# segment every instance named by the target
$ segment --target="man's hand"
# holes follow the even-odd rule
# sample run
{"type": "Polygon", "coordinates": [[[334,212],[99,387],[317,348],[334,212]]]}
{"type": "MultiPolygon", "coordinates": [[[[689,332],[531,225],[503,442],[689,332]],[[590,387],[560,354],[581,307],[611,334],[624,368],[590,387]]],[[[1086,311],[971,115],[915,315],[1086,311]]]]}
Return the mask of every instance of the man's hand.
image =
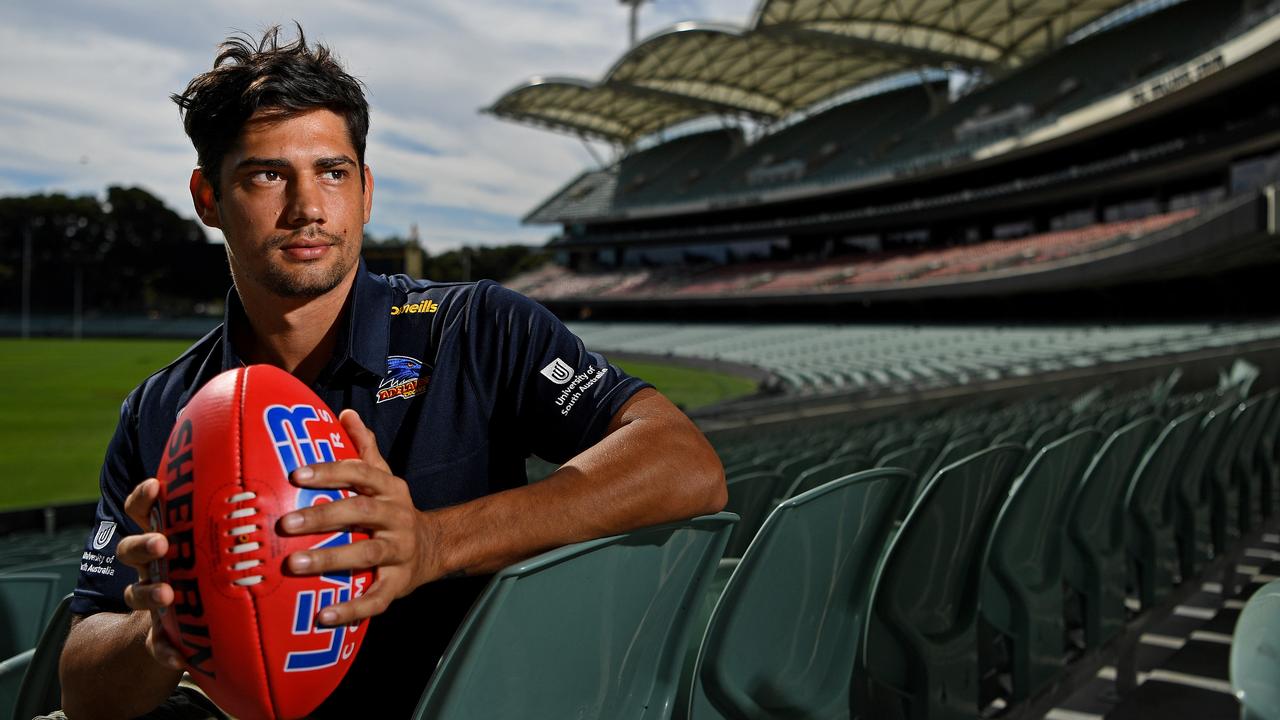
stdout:
{"type": "MultiPolygon", "coordinates": [[[[117,546],[117,558],[137,571],[139,581],[125,588],[124,598],[129,607],[135,610],[149,612],[151,621],[146,640],[147,649],[158,663],[172,670],[183,670],[184,664],[181,653],[166,638],[160,626],[158,613],[170,607],[174,601],[174,591],[168,583],[151,582],[149,564],[164,557],[169,547],[167,536],[158,532],[145,532],[121,538],[117,546]]],[[[150,516],[160,489],[158,480],[150,478],[135,487],[125,501],[125,511],[140,527],[149,528],[151,521],[150,516]]]]}
{"type": "Polygon", "coordinates": [[[366,530],[371,538],[336,548],[295,552],[288,560],[289,571],[311,575],[340,570],[377,567],[376,580],[361,597],[325,608],[318,616],[319,623],[330,626],[345,625],[382,613],[393,600],[405,596],[426,582],[439,578],[444,573],[432,548],[438,547],[429,513],[416,510],[404,480],[393,475],[378,450],[375,436],[363,423],[355,411],[347,409],[338,418],[354,443],[360,459],[299,467],[290,478],[299,487],[323,489],[352,489],[357,496],[292,512],[280,518],[280,531],[292,535],[333,532],[355,527],[366,530]]]}

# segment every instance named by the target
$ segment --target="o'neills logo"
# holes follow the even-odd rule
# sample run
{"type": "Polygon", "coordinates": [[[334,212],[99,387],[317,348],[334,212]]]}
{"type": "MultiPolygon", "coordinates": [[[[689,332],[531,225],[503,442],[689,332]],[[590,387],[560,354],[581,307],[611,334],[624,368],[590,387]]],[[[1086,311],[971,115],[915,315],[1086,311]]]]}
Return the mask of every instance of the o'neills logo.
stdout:
{"type": "Polygon", "coordinates": [[[427,299],[417,303],[407,303],[402,305],[390,307],[390,315],[429,313],[436,313],[439,308],[439,304],[431,300],[427,299]]]}
{"type": "Polygon", "coordinates": [[[421,378],[422,363],[418,360],[407,356],[390,356],[387,360],[388,373],[379,385],[376,402],[380,403],[398,398],[409,399],[418,394],[420,387],[425,389],[426,381],[421,378]]]}

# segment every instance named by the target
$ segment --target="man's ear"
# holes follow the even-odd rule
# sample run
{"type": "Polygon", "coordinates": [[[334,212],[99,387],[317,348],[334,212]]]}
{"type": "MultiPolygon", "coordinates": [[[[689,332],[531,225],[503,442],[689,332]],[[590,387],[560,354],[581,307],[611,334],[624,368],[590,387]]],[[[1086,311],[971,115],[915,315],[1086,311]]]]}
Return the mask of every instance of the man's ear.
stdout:
{"type": "Polygon", "coordinates": [[[200,168],[192,170],[189,186],[195,210],[201,222],[211,228],[221,229],[219,213],[213,187],[200,168]]]}
{"type": "Polygon", "coordinates": [[[366,163],[363,167],[364,190],[363,188],[364,217],[363,224],[367,224],[371,218],[372,201],[374,185],[374,182],[370,167],[366,163]]]}

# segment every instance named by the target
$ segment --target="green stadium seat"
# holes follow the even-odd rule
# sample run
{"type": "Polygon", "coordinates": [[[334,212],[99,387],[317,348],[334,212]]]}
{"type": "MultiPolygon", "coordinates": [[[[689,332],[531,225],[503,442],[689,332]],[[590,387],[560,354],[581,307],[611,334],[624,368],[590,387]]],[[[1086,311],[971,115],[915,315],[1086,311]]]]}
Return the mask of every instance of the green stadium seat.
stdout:
{"type": "Polygon", "coordinates": [[[1209,410],[1204,417],[1183,461],[1174,489],[1175,499],[1175,533],[1179,556],[1180,573],[1183,578],[1195,577],[1213,557],[1211,481],[1208,476],[1213,459],[1217,456],[1223,436],[1230,422],[1230,413],[1219,410],[1209,410]]]}
{"type": "Polygon", "coordinates": [[[994,523],[985,553],[981,584],[980,609],[987,623],[1009,639],[1013,701],[1022,701],[1051,681],[1063,666],[1064,636],[1062,581],[1062,544],[1065,516],[1065,499],[1074,488],[1100,441],[1099,432],[1082,428],[1048,444],[1033,457],[1024,473],[1016,480],[994,523]]]}
{"type": "Polygon", "coordinates": [[[667,718],[672,714],[681,662],[689,641],[695,607],[712,578],[736,517],[728,512],[558,548],[498,572],[462,624],[435,671],[413,717],[423,719],[478,718],[667,718]]]}
{"type": "Polygon", "coordinates": [[[728,499],[725,510],[738,515],[740,519],[731,532],[725,552],[725,556],[735,558],[741,557],[773,506],[777,488],[782,482],[781,476],[773,472],[756,472],[727,480],[728,499]]]}
{"type": "Polygon", "coordinates": [[[1261,508],[1264,517],[1271,517],[1277,511],[1277,504],[1280,500],[1280,459],[1277,455],[1277,444],[1280,440],[1280,400],[1274,404],[1272,412],[1264,426],[1257,448],[1257,461],[1261,478],[1261,508]]]}
{"type": "Polygon", "coordinates": [[[1280,646],[1280,581],[1272,581],[1261,588],[1250,597],[1242,610],[1235,628],[1230,653],[1230,675],[1231,685],[1240,704],[1242,720],[1280,720],[1280,646]]]}
{"type": "Polygon", "coordinates": [[[61,691],[58,670],[60,657],[72,620],[70,609],[71,595],[69,594],[59,602],[44,628],[36,647],[0,664],[0,718],[9,717],[22,720],[49,713],[61,706],[61,691]],[[5,696],[11,682],[10,671],[18,675],[19,684],[14,695],[10,698],[5,696]],[[12,660],[13,668],[8,666],[12,660]]]}
{"type": "Polygon", "coordinates": [[[78,581],[80,569],[79,551],[69,557],[64,556],[54,559],[27,562],[7,567],[0,571],[0,575],[15,573],[44,573],[57,575],[59,579],[56,589],[59,597],[72,592],[78,581]]]}
{"type": "Polygon", "coordinates": [[[869,469],[870,464],[865,457],[853,456],[853,457],[827,461],[802,472],[784,494],[783,499],[791,498],[839,478],[869,469]]]}
{"type": "MultiPolygon", "coordinates": [[[[35,652],[32,648],[0,662],[0,718],[6,719],[15,717],[14,713],[23,680],[35,652]]],[[[24,719],[34,717],[34,715],[27,715],[24,719]]]]}
{"type": "Polygon", "coordinates": [[[1237,404],[1230,412],[1230,421],[1209,471],[1212,502],[1212,536],[1215,555],[1222,555],[1231,550],[1239,540],[1241,530],[1240,509],[1242,499],[1235,465],[1241,446],[1260,410],[1261,398],[1256,397],[1237,404]]]}
{"type": "Polygon", "coordinates": [[[915,477],[919,477],[926,472],[939,452],[939,447],[932,445],[914,445],[886,454],[877,463],[877,467],[895,467],[904,468],[912,472],[915,477]]]}
{"type": "Polygon", "coordinates": [[[53,573],[9,573],[0,576],[0,657],[7,658],[35,646],[41,630],[54,611],[60,598],[66,593],[59,592],[61,585],[61,577],[53,573]]]}
{"type": "Polygon", "coordinates": [[[1264,430],[1269,423],[1276,406],[1277,391],[1273,389],[1259,396],[1256,414],[1243,434],[1240,446],[1236,455],[1234,470],[1234,484],[1239,488],[1240,496],[1238,509],[1241,535],[1246,534],[1260,524],[1264,515],[1262,507],[1263,471],[1257,461],[1257,450],[1264,430]]]}
{"type": "Polygon", "coordinates": [[[937,720],[976,717],[979,711],[978,654],[978,582],[988,529],[1006,495],[1014,473],[1023,460],[1025,449],[1016,445],[998,445],[969,456],[940,470],[918,497],[885,552],[872,587],[866,628],[856,660],[853,686],[856,716],[884,719],[937,720]]]}
{"type": "Polygon", "coordinates": [[[699,655],[687,717],[697,720],[708,718],[831,718],[848,716],[851,672],[866,612],[869,586],[882,548],[890,532],[898,504],[904,502],[913,479],[909,472],[893,468],[867,470],[826,483],[782,503],[771,515],[729,581],[710,620],[699,655]]]}
{"type": "Polygon", "coordinates": [[[979,451],[987,445],[986,439],[978,433],[971,433],[956,438],[945,444],[932,463],[917,479],[915,490],[917,496],[922,492],[926,484],[943,468],[979,451]]]}
{"type": "Polygon", "coordinates": [[[1127,489],[1124,500],[1127,514],[1126,543],[1129,555],[1137,571],[1135,577],[1142,610],[1151,609],[1170,592],[1179,573],[1174,505],[1173,479],[1183,465],[1182,461],[1205,416],[1205,411],[1195,410],[1178,416],[1164,427],[1139,462],[1127,489]]]}
{"type": "Polygon", "coordinates": [[[1069,586],[1083,598],[1085,640],[1089,648],[1098,648],[1120,631],[1125,621],[1125,604],[1127,571],[1125,549],[1125,514],[1122,500],[1135,467],[1159,426],[1159,420],[1149,416],[1124,425],[1111,434],[1094,457],[1068,501],[1066,532],[1064,547],[1064,578],[1069,586]]]}
{"type": "Polygon", "coordinates": [[[907,432],[890,434],[883,438],[876,443],[872,449],[871,453],[871,457],[877,461],[887,454],[903,448],[908,447],[915,443],[917,438],[913,433],[907,432]]]}

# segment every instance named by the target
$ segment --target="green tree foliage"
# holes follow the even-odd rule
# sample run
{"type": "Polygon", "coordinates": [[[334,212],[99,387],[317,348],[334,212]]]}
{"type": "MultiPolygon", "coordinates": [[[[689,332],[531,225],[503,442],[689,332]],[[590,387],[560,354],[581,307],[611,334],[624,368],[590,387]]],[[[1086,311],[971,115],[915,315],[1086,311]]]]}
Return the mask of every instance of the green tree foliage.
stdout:
{"type": "Polygon", "coordinates": [[[35,313],[68,314],[72,309],[72,282],[78,270],[83,280],[83,301],[86,314],[155,313],[170,315],[188,315],[196,303],[220,299],[230,285],[222,246],[209,243],[200,226],[169,209],[160,200],[141,188],[108,187],[104,201],[91,196],[71,197],[60,193],[0,198],[0,312],[17,312],[20,307],[24,237],[31,237],[31,306],[35,313]]]}

